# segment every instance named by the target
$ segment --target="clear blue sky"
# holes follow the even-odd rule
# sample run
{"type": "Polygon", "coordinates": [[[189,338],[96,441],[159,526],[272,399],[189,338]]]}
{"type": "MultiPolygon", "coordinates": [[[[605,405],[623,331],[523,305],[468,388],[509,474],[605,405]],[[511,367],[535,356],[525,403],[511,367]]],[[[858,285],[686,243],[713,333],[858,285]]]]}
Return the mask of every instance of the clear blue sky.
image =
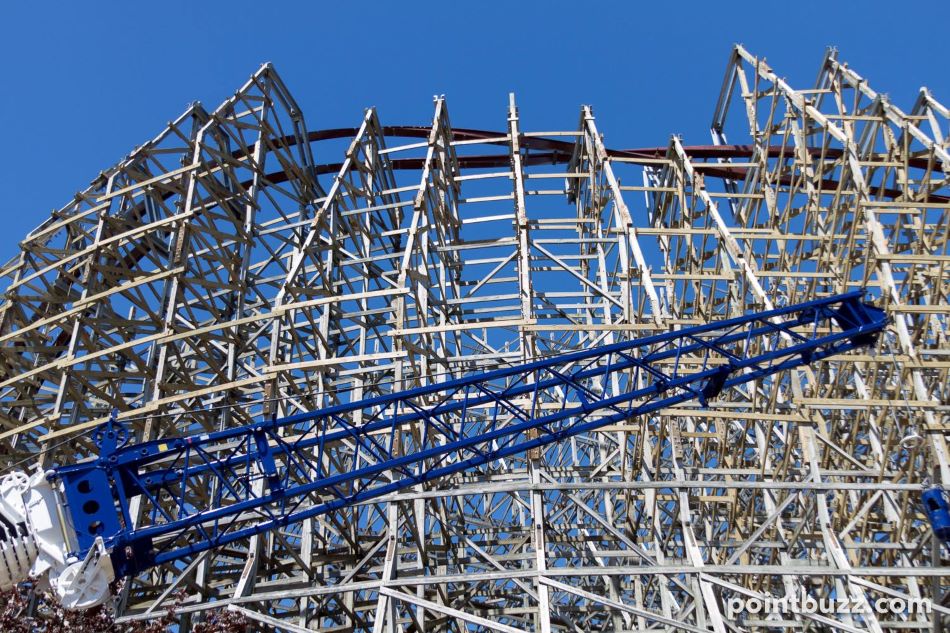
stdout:
{"type": "Polygon", "coordinates": [[[572,129],[582,103],[592,104],[609,147],[664,145],[672,132],[684,134],[688,143],[709,143],[708,126],[732,43],[741,42],[799,87],[813,84],[826,45],[838,46],[841,57],[901,107],[909,109],[921,84],[929,86],[939,100],[950,104],[950,82],[945,51],[950,2],[808,1],[789,3],[745,2],[454,2],[324,2],[171,1],[154,2],[7,2],[0,21],[0,49],[5,64],[0,103],[5,151],[0,154],[3,230],[0,261],[15,255],[18,240],[103,170],[153,135],[195,99],[213,108],[228,96],[263,62],[272,61],[303,109],[310,129],[358,125],[365,107],[375,105],[384,124],[428,124],[433,94],[446,94],[454,126],[503,129],[508,91],[516,91],[524,130],[572,129]]]}

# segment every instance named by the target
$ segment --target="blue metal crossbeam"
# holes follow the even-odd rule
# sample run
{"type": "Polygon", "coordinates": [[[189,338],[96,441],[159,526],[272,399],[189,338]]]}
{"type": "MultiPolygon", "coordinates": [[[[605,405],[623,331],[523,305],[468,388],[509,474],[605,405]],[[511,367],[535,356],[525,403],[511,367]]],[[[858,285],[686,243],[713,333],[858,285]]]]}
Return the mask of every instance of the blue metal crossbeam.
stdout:
{"type": "Polygon", "coordinates": [[[617,343],[421,387],[335,405],[307,413],[199,435],[132,444],[123,428],[113,421],[96,432],[101,454],[88,462],[56,468],[52,476],[61,482],[81,557],[103,536],[118,575],[127,575],[422,483],[433,481],[570,437],[692,400],[704,406],[722,391],[871,343],[887,323],[883,311],[861,302],[860,291],[626,342],[617,343]],[[134,528],[129,508],[132,498],[139,497],[147,519],[134,528]]]}

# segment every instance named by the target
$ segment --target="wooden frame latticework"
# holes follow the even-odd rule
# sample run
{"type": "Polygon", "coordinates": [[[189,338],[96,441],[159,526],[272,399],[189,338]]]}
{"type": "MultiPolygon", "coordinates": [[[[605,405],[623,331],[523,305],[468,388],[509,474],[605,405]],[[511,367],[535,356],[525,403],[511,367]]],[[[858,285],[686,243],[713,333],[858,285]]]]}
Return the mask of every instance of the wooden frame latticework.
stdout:
{"type": "Polygon", "coordinates": [[[828,51],[813,88],[795,89],[741,45],[731,53],[706,146],[674,137],[666,148],[609,149],[589,106],[565,132],[531,132],[512,96],[495,132],[452,127],[446,98],[435,98],[431,126],[385,126],[371,108],[354,129],[308,130],[302,111],[272,66],[266,65],[214,112],[194,104],[152,139],[96,179],[21,241],[19,254],[0,270],[0,443],[7,464],[37,458],[45,465],[79,459],[91,450],[90,432],[115,410],[139,440],[223,428],[532,359],[862,288],[888,312],[892,323],[875,348],[727,392],[707,408],[684,407],[605,429],[431,485],[333,513],[139,576],[126,584],[117,605],[122,619],[155,618],[184,589],[183,624],[226,604],[260,624],[290,631],[529,631],[939,630],[948,572],[918,500],[925,485],[950,483],[947,447],[950,353],[950,112],[925,89],[907,112],[828,51]],[[868,606],[866,614],[789,613],[767,625],[748,612],[732,618],[727,601],[803,592],[868,606]],[[872,606],[882,598],[923,599],[927,612],[877,613],[872,606]]]}

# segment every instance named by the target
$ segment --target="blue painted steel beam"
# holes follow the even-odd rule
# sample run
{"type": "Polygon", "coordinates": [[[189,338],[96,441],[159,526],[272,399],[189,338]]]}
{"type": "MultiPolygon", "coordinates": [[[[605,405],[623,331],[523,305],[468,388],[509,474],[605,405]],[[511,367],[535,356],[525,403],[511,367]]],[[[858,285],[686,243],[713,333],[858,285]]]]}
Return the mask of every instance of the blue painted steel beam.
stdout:
{"type": "Polygon", "coordinates": [[[98,535],[104,537],[118,575],[129,575],[163,562],[172,561],[409,487],[448,476],[580,434],[692,400],[703,405],[726,389],[870,344],[887,323],[883,311],[861,302],[862,293],[856,292],[625,342],[617,343],[403,391],[327,407],[315,411],[212,433],[138,443],[130,443],[126,429],[113,421],[96,432],[100,453],[94,460],[55,469],[52,476],[61,481],[82,557],[98,535]],[[133,529],[128,504],[139,495],[148,518],[143,526],[133,529]],[[700,364],[699,371],[679,372],[682,361],[700,364]],[[751,356],[747,352],[753,342],[766,352],[751,356]],[[359,411],[363,420],[357,427],[352,421],[359,411]]]}

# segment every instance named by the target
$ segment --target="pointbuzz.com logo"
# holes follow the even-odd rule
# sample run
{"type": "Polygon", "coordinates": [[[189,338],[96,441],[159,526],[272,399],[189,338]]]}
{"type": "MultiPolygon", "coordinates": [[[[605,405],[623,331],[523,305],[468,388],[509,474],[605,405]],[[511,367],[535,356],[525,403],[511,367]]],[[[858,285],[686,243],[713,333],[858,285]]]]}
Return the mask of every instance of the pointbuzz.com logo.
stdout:
{"type": "Polygon", "coordinates": [[[871,600],[828,597],[817,598],[808,594],[804,590],[800,593],[778,597],[769,595],[761,597],[732,596],[725,601],[726,618],[735,619],[741,615],[759,618],[777,614],[816,614],[832,616],[846,614],[867,614],[872,612],[876,614],[931,614],[933,604],[925,598],[899,597],[883,597],[871,600]]]}

